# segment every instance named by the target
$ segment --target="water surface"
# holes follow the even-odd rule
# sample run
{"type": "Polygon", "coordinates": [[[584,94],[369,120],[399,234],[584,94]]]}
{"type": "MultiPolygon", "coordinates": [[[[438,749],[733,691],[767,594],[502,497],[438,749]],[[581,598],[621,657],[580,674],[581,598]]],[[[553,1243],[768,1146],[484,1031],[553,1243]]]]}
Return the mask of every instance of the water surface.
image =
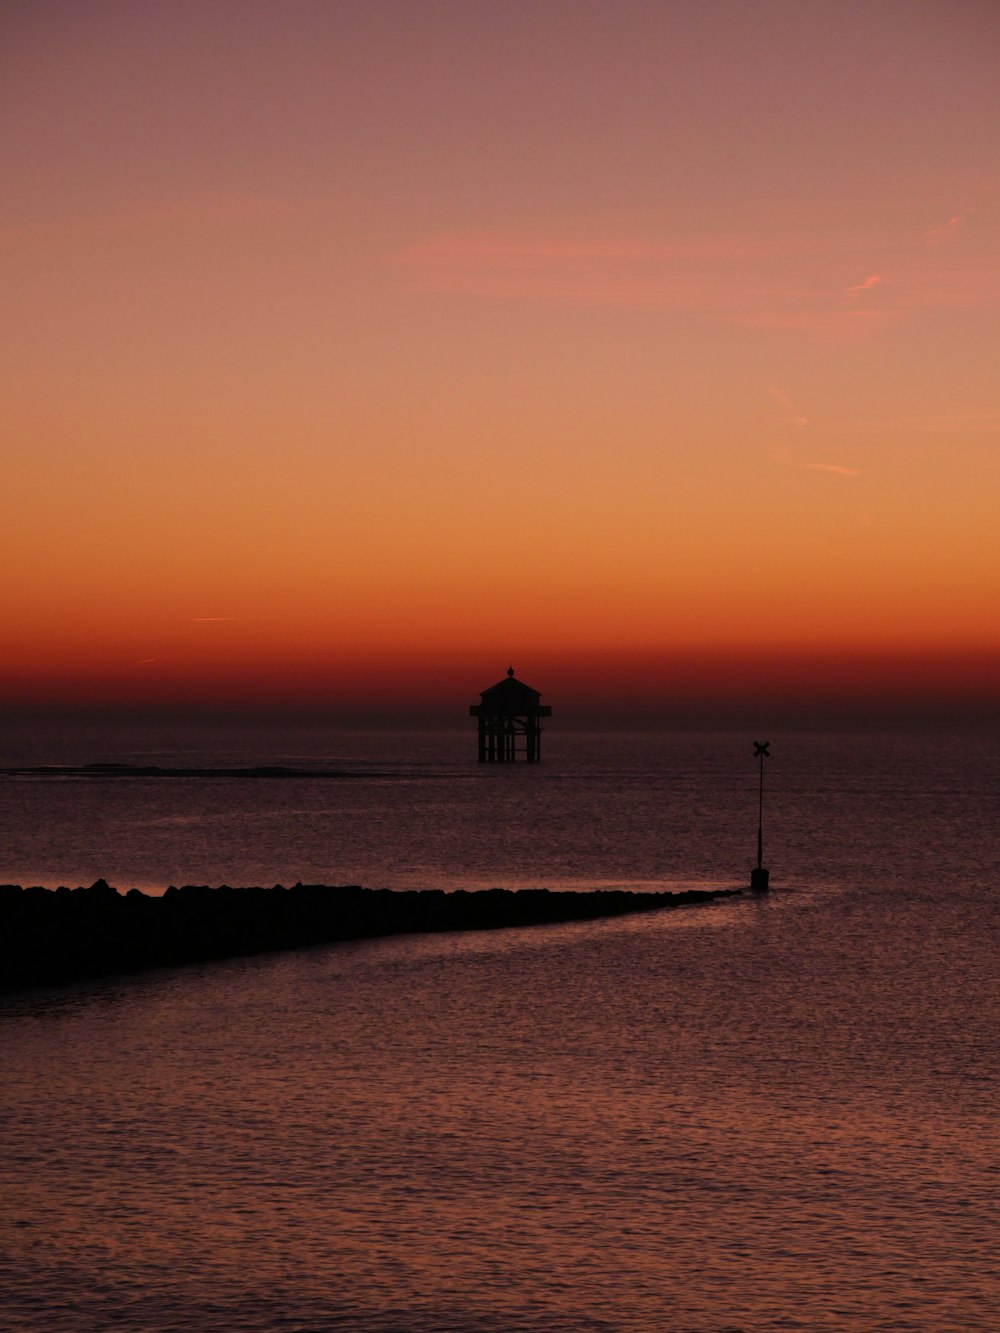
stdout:
{"type": "MultiPolygon", "coordinates": [[[[998,920],[996,909],[995,750],[946,739],[800,739],[773,747],[775,893],[671,913],[522,931],[369,941],[8,997],[0,1010],[0,1141],[5,1206],[0,1216],[0,1323],[14,1332],[357,1329],[365,1333],[483,1330],[993,1329],[1000,1298],[997,1258],[998,920]]],[[[686,776],[676,774],[677,747],[618,739],[577,760],[575,773],[420,773],[307,789],[291,810],[312,810],[314,841],[293,812],[283,832],[231,851],[251,876],[262,846],[320,857],[321,832],[353,802],[363,830],[344,846],[379,848],[369,825],[381,807],[382,868],[464,883],[475,862],[502,884],[527,875],[532,841],[545,878],[726,876],[746,837],[710,847],[757,795],[724,761],[720,738],[688,738],[686,776]],[[429,820],[438,832],[407,841],[429,820]]],[[[121,830],[144,810],[246,831],[262,805],[227,810],[222,799],[269,802],[278,828],[281,797],[232,784],[211,795],[130,792],[117,807],[114,784],[61,784],[121,830]]],[[[22,784],[31,805],[58,784],[22,784]]]]}

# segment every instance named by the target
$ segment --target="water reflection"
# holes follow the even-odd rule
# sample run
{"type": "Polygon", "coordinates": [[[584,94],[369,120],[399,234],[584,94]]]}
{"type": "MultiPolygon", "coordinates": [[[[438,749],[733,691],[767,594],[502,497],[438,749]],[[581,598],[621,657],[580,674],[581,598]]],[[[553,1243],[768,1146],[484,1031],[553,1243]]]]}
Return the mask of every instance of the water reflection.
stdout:
{"type": "MultiPolygon", "coordinates": [[[[944,884],[837,844],[817,816],[855,810],[841,778],[824,782],[829,804],[802,801],[784,835],[817,850],[812,876],[788,875],[789,889],[673,913],[522,931],[383,939],[174,970],[7,999],[2,1008],[0,1114],[6,1206],[0,1214],[0,1323],[14,1330],[78,1333],[112,1327],[277,1333],[278,1329],[427,1330],[691,1330],[804,1328],[990,1329],[1000,1297],[995,1255],[995,1153],[1000,1031],[996,974],[1000,929],[976,866],[997,858],[982,790],[963,829],[980,829],[973,857],[944,884]]],[[[937,830],[912,781],[900,804],[870,811],[858,828],[893,823],[886,856],[937,830]],[[921,821],[900,830],[901,809],[921,821]]]]}

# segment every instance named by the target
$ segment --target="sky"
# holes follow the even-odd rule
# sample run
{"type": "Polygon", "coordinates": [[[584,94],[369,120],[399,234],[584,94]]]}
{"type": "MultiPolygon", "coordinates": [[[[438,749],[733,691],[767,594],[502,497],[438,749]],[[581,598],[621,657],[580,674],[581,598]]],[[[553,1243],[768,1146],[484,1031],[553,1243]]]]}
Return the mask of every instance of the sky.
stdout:
{"type": "Polygon", "coordinates": [[[4,511],[0,576],[0,698],[6,706],[289,706],[362,713],[465,710],[510,664],[564,716],[717,716],[782,709],[995,710],[1000,693],[1000,79],[1000,9],[989,0],[466,1],[7,1],[0,12],[2,142],[0,386],[4,511]]]}

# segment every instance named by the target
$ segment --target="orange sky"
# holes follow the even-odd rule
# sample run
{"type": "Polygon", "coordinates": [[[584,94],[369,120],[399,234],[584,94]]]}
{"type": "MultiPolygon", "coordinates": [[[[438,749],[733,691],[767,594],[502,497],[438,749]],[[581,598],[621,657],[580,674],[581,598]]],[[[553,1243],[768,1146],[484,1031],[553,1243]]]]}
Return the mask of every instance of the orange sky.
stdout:
{"type": "Polygon", "coordinates": [[[388,707],[417,680],[473,697],[513,660],[529,683],[588,705],[607,683],[647,699],[736,699],[780,676],[789,694],[1000,694],[1000,374],[1000,79],[1000,10],[978,1],[709,0],[705,3],[315,3],[220,0],[151,6],[37,0],[5,6],[0,21],[0,96],[5,122],[0,370],[4,496],[0,694],[7,703],[232,700],[388,707]]]}

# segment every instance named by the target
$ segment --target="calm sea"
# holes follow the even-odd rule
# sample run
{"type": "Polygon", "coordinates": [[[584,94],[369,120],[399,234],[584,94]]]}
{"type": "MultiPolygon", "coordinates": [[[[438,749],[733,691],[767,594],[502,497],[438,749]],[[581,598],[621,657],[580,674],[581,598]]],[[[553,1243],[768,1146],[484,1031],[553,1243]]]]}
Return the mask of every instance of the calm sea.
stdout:
{"type": "MultiPolygon", "coordinates": [[[[774,735],[765,776],[765,854],[775,888],[769,897],[589,924],[445,937],[397,937],[25,993],[0,1001],[0,1326],[15,1333],[178,1330],[421,1333],[471,1330],[953,1330],[997,1328],[1000,1037],[999,746],[988,737],[774,735]]],[[[0,777],[0,881],[77,885],[104,876],[118,887],[319,882],[394,887],[731,885],[745,883],[756,852],[757,773],[745,735],[548,735],[541,766],[478,766],[472,735],[214,730],[8,734],[0,767],[110,762],[205,770],[270,763],[342,777],[0,777]]]]}

